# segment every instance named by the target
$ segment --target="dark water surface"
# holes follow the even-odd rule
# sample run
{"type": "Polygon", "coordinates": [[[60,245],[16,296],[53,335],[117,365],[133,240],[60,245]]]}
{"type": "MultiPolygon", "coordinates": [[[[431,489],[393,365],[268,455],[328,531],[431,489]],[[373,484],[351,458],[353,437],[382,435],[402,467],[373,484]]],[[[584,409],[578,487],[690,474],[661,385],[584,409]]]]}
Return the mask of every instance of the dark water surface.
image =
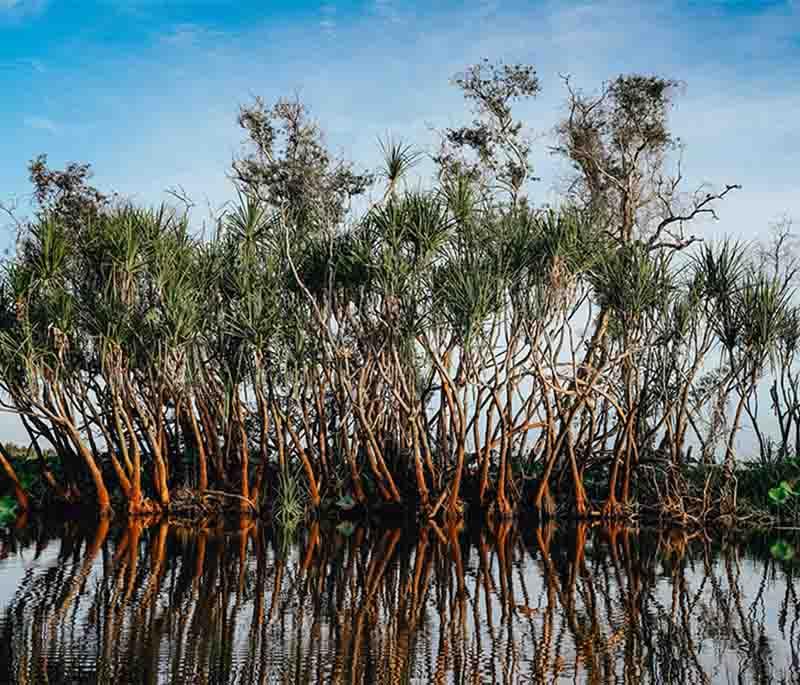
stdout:
{"type": "Polygon", "coordinates": [[[249,522],[208,529],[154,522],[126,526],[27,523],[0,534],[0,683],[547,683],[800,683],[800,604],[797,579],[800,566],[792,557],[793,540],[775,548],[775,534],[723,542],[673,533],[585,528],[503,526],[496,528],[402,530],[349,525],[312,527],[291,542],[280,540],[271,528],[249,522]]]}

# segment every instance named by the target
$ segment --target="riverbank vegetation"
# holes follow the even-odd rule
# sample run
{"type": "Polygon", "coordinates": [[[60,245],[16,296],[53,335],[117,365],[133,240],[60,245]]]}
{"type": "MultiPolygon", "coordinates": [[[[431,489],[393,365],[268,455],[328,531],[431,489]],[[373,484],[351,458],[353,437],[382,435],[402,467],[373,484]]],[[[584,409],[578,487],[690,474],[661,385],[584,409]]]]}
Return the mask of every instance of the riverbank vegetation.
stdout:
{"type": "Polygon", "coordinates": [[[198,512],[223,504],[251,515],[373,509],[414,512],[424,519],[461,516],[466,505],[503,519],[521,511],[547,516],[650,518],[684,526],[735,525],[785,511],[797,515],[799,410],[797,365],[800,313],[793,298],[796,266],[786,225],[764,246],[701,241],[702,220],[715,219],[736,183],[688,188],[682,175],[680,146],[667,121],[677,83],[657,77],[625,75],[586,93],[565,82],[565,117],[556,125],[551,152],[565,160],[571,174],[557,206],[537,206],[531,140],[513,108],[540,91],[535,71],[529,66],[480,63],[455,78],[475,116],[466,126],[441,131],[440,146],[427,157],[403,142],[383,141],[384,169],[369,173],[333,155],[302,104],[253,102],[239,113],[249,145],[230,170],[237,198],[202,231],[190,222],[189,206],[146,208],[105,195],[91,185],[88,165],[52,170],[41,157],[29,166],[36,204],[33,217],[18,221],[17,251],[4,263],[0,299],[0,403],[19,418],[31,441],[24,461],[0,448],[0,464],[21,509],[32,505],[18,469],[32,466],[46,490],[38,502],[87,503],[101,515],[198,512]],[[760,429],[759,387],[767,385],[781,435],[772,439],[760,429]],[[755,433],[763,471],[741,461],[736,440],[744,426],[755,433]],[[405,181],[428,164],[434,171],[430,187],[405,181]]]}

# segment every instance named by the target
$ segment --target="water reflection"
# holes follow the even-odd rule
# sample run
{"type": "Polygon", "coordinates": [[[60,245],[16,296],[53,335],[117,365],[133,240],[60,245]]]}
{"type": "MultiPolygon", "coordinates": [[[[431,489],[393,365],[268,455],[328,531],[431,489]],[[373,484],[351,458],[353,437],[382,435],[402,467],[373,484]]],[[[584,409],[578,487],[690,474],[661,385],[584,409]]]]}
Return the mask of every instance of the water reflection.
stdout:
{"type": "Polygon", "coordinates": [[[447,530],[432,526],[417,530],[311,526],[297,545],[280,540],[270,528],[246,521],[232,528],[196,529],[143,520],[123,527],[46,526],[35,522],[1,537],[0,584],[22,574],[0,608],[0,682],[23,683],[573,683],[800,683],[800,606],[795,587],[796,565],[771,559],[765,538],[717,544],[700,536],[580,527],[570,530],[503,525],[490,529],[447,530]]]}

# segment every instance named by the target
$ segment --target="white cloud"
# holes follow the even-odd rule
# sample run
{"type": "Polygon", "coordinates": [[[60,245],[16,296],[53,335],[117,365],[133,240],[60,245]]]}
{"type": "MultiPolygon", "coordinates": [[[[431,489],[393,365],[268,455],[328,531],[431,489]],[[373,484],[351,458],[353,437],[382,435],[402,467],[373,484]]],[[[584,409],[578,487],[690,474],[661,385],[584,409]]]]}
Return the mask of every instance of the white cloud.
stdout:
{"type": "Polygon", "coordinates": [[[167,32],[159,35],[158,39],[162,44],[173,47],[180,48],[192,47],[221,40],[226,35],[222,32],[201,25],[189,23],[185,23],[177,25],[167,32]]]}
{"type": "Polygon", "coordinates": [[[45,131],[52,134],[56,134],[60,132],[60,126],[58,125],[52,120],[46,117],[38,116],[24,117],[24,125],[28,128],[41,131],[45,131]]]}
{"type": "MultiPolygon", "coordinates": [[[[800,141],[792,123],[799,103],[789,75],[797,71],[800,58],[771,39],[786,34],[785,22],[798,10],[787,3],[736,21],[707,6],[615,0],[603,3],[550,0],[534,4],[517,0],[450,0],[419,11],[414,21],[401,21],[409,6],[397,0],[375,0],[358,16],[343,13],[332,1],[318,4],[317,22],[289,25],[267,22],[225,35],[194,24],[182,24],[156,37],[151,51],[132,60],[114,55],[103,71],[131,75],[111,84],[99,71],[69,106],[75,111],[93,101],[102,113],[86,115],[101,137],[82,150],[88,138],[77,137],[66,158],[95,160],[98,175],[139,194],[143,201],[156,201],[159,189],[179,183],[191,193],[221,201],[231,194],[224,172],[242,137],[235,124],[237,105],[258,93],[270,100],[298,91],[328,132],[332,146],[369,165],[378,163],[376,137],[389,132],[425,146],[434,143],[428,124],[456,125],[468,116],[464,103],[447,81],[457,70],[484,57],[535,64],[544,88],[541,97],[520,109],[538,140],[533,152],[537,174],[545,178],[534,190],[537,200],[551,199],[553,182],[564,168],[546,149],[553,126],[563,112],[563,88],[558,74],[569,72],[577,86],[591,89],[619,73],[634,70],[678,78],[688,83],[673,115],[674,130],[687,143],[684,165],[690,187],[705,181],[743,183],[744,189],[730,205],[765,199],[762,190],[787,187],[792,159],[800,158],[800,141]],[[739,58],[740,45],[772,45],[774,63],[748,63],[739,58]],[[176,48],[213,42],[222,56],[198,49],[177,63],[176,48]],[[336,41],[318,41],[320,32],[336,35],[336,41]]],[[[740,235],[753,234],[786,207],[767,208],[760,227],[753,214],[721,210],[721,228],[740,235]]],[[[789,196],[781,193],[772,203],[788,202],[789,196]]]]}
{"type": "Polygon", "coordinates": [[[391,24],[401,24],[405,22],[406,17],[401,11],[399,4],[394,0],[374,0],[374,10],[377,16],[391,24]]]}
{"type": "Polygon", "coordinates": [[[0,0],[0,18],[20,19],[26,16],[38,14],[46,8],[48,0],[0,0]]]}

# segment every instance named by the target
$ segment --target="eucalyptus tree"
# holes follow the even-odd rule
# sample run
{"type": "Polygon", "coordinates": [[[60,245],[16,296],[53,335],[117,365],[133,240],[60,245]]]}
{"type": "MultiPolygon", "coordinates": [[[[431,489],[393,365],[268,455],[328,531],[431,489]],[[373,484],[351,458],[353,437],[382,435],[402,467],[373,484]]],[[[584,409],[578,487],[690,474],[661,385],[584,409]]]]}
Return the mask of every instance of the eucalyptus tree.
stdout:
{"type": "Polygon", "coordinates": [[[248,135],[248,146],[244,155],[233,162],[233,178],[245,192],[260,199],[270,207],[281,212],[286,226],[302,232],[314,231],[323,226],[336,226],[345,219],[352,198],[363,193],[372,182],[371,174],[354,171],[353,165],[335,156],[327,149],[318,124],[310,118],[306,107],[298,101],[280,100],[268,108],[262,99],[257,98],[250,106],[241,108],[238,122],[248,135]]]}
{"type": "Polygon", "coordinates": [[[455,76],[453,82],[462,92],[466,101],[472,106],[474,118],[469,124],[443,132],[440,149],[435,157],[443,180],[453,176],[470,179],[491,195],[501,194],[508,197],[513,206],[523,197],[527,183],[533,179],[533,169],[530,159],[531,141],[523,122],[514,117],[513,104],[536,97],[540,91],[540,84],[535,70],[531,65],[494,63],[485,58],[482,62],[468,66],[465,71],[455,76]]]}
{"type": "MultiPolygon", "coordinates": [[[[739,186],[729,184],[719,191],[710,191],[703,185],[688,195],[684,190],[684,181],[680,160],[671,172],[669,168],[672,153],[681,153],[679,141],[669,129],[668,115],[678,83],[669,79],[633,74],[620,76],[604,84],[598,94],[587,94],[574,88],[569,78],[565,79],[568,96],[568,114],[556,128],[558,141],[553,150],[568,159],[575,170],[567,191],[569,196],[589,212],[598,226],[619,250],[639,249],[653,254],[656,260],[663,259],[660,255],[681,251],[700,239],[687,232],[687,226],[703,217],[717,218],[716,209],[718,202],[739,186]]],[[[607,356],[607,335],[613,309],[607,306],[600,306],[584,360],[587,365],[607,356]]]]}

